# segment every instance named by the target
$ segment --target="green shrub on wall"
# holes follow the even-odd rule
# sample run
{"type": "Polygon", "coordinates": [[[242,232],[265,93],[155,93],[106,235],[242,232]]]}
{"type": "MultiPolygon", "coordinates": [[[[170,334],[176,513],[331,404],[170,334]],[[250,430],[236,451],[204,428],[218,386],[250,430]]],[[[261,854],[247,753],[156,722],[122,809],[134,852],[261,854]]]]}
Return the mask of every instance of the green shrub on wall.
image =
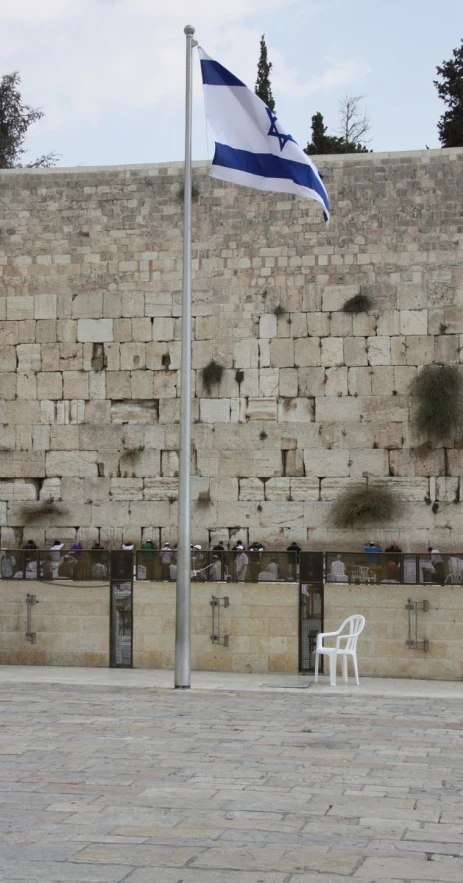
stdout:
{"type": "Polygon", "coordinates": [[[211,360],[202,370],[202,378],[203,386],[207,393],[210,394],[212,390],[213,385],[219,385],[223,374],[224,368],[221,364],[216,362],[215,360],[211,360]]]}
{"type": "Polygon", "coordinates": [[[411,394],[416,399],[413,420],[415,428],[421,433],[426,435],[434,441],[439,441],[454,433],[460,432],[463,426],[463,376],[460,369],[457,365],[427,365],[419,372],[411,384],[411,394]]]}
{"type": "Polygon", "coordinates": [[[368,485],[360,483],[344,490],[334,502],[330,516],[333,527],[341,529],[358,528],[371,524],[391,521],[400,511],[402,505],[389,488],[381,485],[368,485]]]}

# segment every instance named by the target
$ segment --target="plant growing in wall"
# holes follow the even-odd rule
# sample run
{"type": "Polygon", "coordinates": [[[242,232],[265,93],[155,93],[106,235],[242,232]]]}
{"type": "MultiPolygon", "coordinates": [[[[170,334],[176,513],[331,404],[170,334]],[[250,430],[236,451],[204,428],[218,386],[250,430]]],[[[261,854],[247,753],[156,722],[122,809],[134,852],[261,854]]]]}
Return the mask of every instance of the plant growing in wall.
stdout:
{"type": "Polygon", "coordinates": [[[202,380],[203,386],[207,393],[210,394],[214,385],[219,385],[221,381],[224,369],[224,366],[212,359],[202,370],[202,380]]]}
{"type": "Polygon", "coordinates": [[[334,502],[330,516],[330,520],[333,526],[340,529],[356,529],[370,524],[390,521],[400,512],[401,504],[394,494],[386,485],[372,485],[360,483],[344,490],[334,502]]]}
{"type": "Polygon", "coordinates": [[[210,505],[211,501],[211,496],[209,491],[202,491],[198,494],[197,503],[197,507],[206,507],[210,505]]]}
{"type": "Polygon", "coordinates": [[[357,294],[345,302],[342,308],[343,312],[357,314],[364,312],[368,312],[374,305],[374,301],[367,295],[361,294],[357,294]]]}
{"type": "Polygon", "coordinates": [[[411,394],[415,399],[413,422],[416,429],[434,441],[441,441],[451,434],[461,431],[463,424],[463,376],[460,369],[457,365],[427,365],[415,376],[410,388],[411,394]]]}
{"type": "Polygon", "coordinates": [[[19,514],[24,525],[32,523],[45,517],[50,518],[56,515],[65,516],[69,514],[67,508],[58,501],[50,497],[49,499],[41,501],[33,505],[26,505],[21,508],[19,514]]]}

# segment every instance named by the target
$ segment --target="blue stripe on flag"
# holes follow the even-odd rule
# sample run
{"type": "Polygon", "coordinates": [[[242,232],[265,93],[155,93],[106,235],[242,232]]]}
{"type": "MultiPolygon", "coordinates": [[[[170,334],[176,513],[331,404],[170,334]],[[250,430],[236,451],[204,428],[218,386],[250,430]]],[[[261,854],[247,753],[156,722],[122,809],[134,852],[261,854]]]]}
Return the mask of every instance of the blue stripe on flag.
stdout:
{"type": "Polygon", "coordinates": [[[247,88],[243,82],[241,81],[229,71],[216,61],[201,59],[201,66],[203,85],[224,86],[241,86],[247,88]]]}
{"type": "Polygon", "coordinates": [[[243,150],[232,148],[224,144],[216,143],[213,165],[223,166],[267,178],[289,179],[300,185],[316,192],[321,198],[328,212],[329,209],[329,200],[324,186],[310,165],[287,159],[271,154],[258,154],[243,150]]]}

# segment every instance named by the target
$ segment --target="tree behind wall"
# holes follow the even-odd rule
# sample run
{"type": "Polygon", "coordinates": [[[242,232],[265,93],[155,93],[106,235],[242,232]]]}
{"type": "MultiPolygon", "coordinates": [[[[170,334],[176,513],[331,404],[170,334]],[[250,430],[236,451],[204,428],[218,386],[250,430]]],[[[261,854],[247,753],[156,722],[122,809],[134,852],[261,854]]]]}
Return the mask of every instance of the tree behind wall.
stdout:
{"type": "MultiPolygon", "coordinates": [[[[18,71],[2,76],[0,83],[0,169],[22,168],[21,157],[27,152],[23,146],[29,127],[44,116],[43,111],[23,104],[19,88],[21,80],[18,71]]],[[[53,153],[41,156],[26,166],[30,168],[55,166],[58,157],[53,153]]]]}
{"type": "Polygon", "coordinates": [[[264,34],[261,38],[260,45],[260,55],[258,63],[256,84],[255,85],[255,94],[259,96],[264,103],[274,112],[275,107],[275,103],[272,92],[270,78],[270,74],[273,65],[268,60],[267,48],[264,34]]]}
{"type": "Polygon", "coordinates": [[[335,136],[327,134],[327,128],[324,123],[323,115],[319,112],[312,117],[312,140],[303,151],[308,154],[324,154],[347,153],[368,152],[368,150],[364,145],[344,140],[342,136],[335,136]]]}
{"type": "Polygon", "coordinates": [[[442,63],[442,66],[437,66],[437,72],[442,81],[434,81],[440,98],[447,104],[448,108],[441,117],[438,124],[439,139],[443,147],[456,147],[463,146],[463,39],[460,46],[453,51],[453,58],[442,63]]]}

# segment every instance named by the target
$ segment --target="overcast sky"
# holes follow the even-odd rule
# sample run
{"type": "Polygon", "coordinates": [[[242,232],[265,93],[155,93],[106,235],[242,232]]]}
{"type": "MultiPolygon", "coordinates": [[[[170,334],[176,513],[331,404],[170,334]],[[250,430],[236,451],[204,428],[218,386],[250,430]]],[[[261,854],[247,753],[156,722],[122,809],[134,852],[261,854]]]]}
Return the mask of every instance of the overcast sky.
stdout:
{"type": "MultiPolygon", "coordinates": [[[[338,126],[338,101],[347,94],[363,94],[371,122],[371,147],[376,151],[439,148],[436,125],[444,108],[433,85],[436,65],[449,58],[463,35],[463,2],[455,0],[365,0],[169,0],[0,0],[0,74],[20,71],[24,102],[45,109],[46,117],[29,131],[27,160],[51,150],[61,153],[60,166],[159,162],[183,159],[185,24],[196,26],[196,37],[207,53],[228,67],[249,86],[254,87],[261,34],[265,32],[270,59],[273,63],[272,86],[279,119],[303,147],[309,138],[311,115],[321,110],[331,131],[338,126]]],[[[195,52],[194,159],[210,158],[214,149],[207,137],[201,91],[199,63],[195,52]]]]}

